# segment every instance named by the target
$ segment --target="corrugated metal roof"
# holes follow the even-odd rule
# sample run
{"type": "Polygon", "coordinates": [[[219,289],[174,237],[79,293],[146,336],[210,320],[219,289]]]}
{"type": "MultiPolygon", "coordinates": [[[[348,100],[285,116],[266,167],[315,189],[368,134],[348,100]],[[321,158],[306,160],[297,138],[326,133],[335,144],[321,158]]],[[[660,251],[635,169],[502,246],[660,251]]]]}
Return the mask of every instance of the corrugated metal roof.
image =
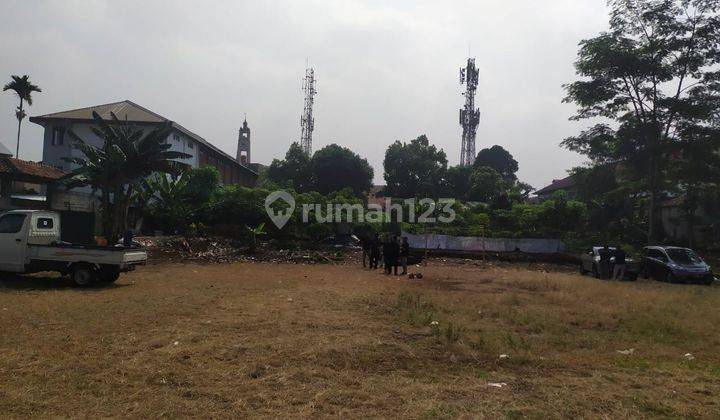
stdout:
{"type": "Polygon", "coordinates": [[[31,122],[40,123],[56,120],[93,121],[92,115],[93,111],[97,112],[103,119],[111,120],[111,113],[114,113],[118,119],[129,122],[151,124],[170,122],[174,128],[178,130],[214,151],[222,156],[230,163],[245,170],[257,175],[255,171],[241,164],[232,156],[226,153],[200,136],[194,133],[177,123],[147,109],[129,100],[59,112],[29,118],[31,122]]]}
{"type": "Polygon", "coordinates": [[[169,120],[129,100],[125,100],[118,102],[99,105],[54,113],[34,117],[30,118],[32,122],[57,119],[84,120],[93,120],[92,111],[96,112],[104,119],[111,120],[111,113],[114,113],[118,119],[141,123],[158,123],[167,121],[169,120]]]}

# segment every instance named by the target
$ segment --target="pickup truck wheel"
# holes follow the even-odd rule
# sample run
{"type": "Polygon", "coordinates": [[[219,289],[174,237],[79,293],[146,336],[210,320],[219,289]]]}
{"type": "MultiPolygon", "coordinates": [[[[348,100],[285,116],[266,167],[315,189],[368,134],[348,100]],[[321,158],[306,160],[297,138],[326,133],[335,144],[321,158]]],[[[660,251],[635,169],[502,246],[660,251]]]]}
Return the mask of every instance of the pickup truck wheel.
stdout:
{"type": "Polygon", "coordinates": [[[97,273],[94,267],[88,264],[78,264],[73,266],[71,270],[70,276],[73,282],[78,286],[83,287],[87,287],[93,285],[97,279],[97,273]]]}
{"type": "Polygon", "coordinates": [[[671,283],[678,283],[678,281],[676,277],[672,272],[673,271],[668,271],[666,275],[666,282],[671,283]]]}

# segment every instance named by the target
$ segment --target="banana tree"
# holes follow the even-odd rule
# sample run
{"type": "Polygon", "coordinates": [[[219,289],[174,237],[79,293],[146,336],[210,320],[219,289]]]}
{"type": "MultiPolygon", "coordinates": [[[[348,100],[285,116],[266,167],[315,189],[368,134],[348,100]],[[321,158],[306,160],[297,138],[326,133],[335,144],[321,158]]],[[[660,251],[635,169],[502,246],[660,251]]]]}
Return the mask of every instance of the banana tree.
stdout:
{"type": "Polygon", "coordinates": [[[83,158],[66,158],[65,160],[79,166],[64,178],[64,182],[67,188],[90,186],[94,192],[100,191],[100,205],[103,233],[109,243],[114,244],[126,229],[127,223],[127,215],[133,193],[146,178],[156,173],[179,174],[187,166],[175,160],[189,158],[189,154],[168,150],[172,147],[166,141],[172,130],[171,123],[165,123],[147,133],[128,122],[119,120],[113,112],[110,121],[105,120],[93,111],[93,116],[96,126],[91,127],[92,132],[103,141],[103,145],[98,148],[85,141],[72,131],[67,132],[74,141],[74,146],[84,154],[83,158]]]}

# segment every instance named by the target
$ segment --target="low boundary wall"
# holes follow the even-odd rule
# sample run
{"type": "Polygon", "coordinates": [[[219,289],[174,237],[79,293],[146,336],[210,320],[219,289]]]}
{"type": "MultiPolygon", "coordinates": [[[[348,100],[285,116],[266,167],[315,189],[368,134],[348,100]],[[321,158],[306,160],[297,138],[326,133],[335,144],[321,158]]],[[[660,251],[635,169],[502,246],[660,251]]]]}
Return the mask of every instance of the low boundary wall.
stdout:
{"type": "Polygon", "coordinates": [[[468,237],[433,234],[412,234],[403,232],[402,236],[407,237],[411,248],[418,249],[440,250],[474,252],[514,252],[519,251],[524,253],[545,254],[555,254],[564,253],[565,249],[564,245],[560,240],[554,239],[544,239],[522,238],[518,239],[506,238],[496,238],[468,237]]]}

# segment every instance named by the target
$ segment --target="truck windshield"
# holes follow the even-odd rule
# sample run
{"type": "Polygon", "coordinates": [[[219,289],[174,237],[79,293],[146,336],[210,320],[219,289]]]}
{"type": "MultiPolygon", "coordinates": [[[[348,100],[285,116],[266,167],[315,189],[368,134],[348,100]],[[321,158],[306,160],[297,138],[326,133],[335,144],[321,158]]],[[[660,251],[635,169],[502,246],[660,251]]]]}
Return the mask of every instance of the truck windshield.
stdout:
{"type": "Polygon", "coordinates": [[[687,249],[667,249],[667,253],[672,260],[680,264],[690,264],[701,263],[702,261],[698,255],[691,250],[687,249]]]}
{"type": "Polygon", "coordinates": [[[26,215],[22,214],[8,214],[0,217],[0,233],[10,233],[10,234],[19,232],[22,228],[26,215]]]}

